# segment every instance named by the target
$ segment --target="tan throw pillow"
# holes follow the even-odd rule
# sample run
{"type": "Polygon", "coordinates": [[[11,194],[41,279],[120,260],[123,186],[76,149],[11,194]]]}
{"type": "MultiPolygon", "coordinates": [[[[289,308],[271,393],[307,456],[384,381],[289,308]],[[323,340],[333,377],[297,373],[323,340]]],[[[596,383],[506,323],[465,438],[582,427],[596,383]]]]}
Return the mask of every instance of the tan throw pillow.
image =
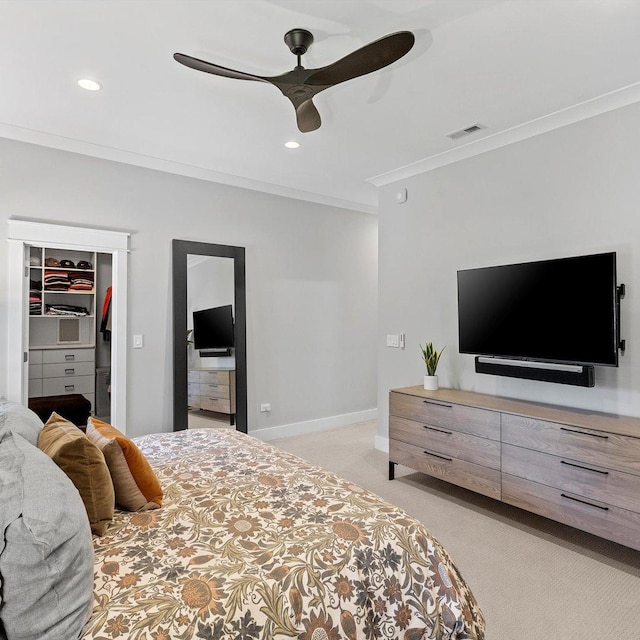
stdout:
{"type": "Polygon", "coordinates": [[[146,499],[138,487],[126,461],[122,448],[115,438],[110,439],[102,435],[90,421],[85,434],[92,442],[96,444],[103,454],[110,472],[114,487],[116,504],[123,509],[136,512],[157,509],[159,505],[146,499]]]}
{"type": "Polygon", "coordinates": [[[138,488],[148,502],[154,502],[160,507],[162,503],[163,493],[157,477],[146,458],[133,441],[128,438],[113,426],[90,416],[87,426],[87,430],[91,426],[97,430],[104,438],[116,440],[121,448],[130,472],[138,488]]]}
{"type": "Polygon", "coordinates": [[[72,423],[54,412],[41,430],[38,440],[38,448],[44,452],[61,468],[74,484],[83,501],[93,533],[100,536],[104,534],[114,515],[115,494],[110,474],[104,456],[98,447],[92,442],[72,423]]]}

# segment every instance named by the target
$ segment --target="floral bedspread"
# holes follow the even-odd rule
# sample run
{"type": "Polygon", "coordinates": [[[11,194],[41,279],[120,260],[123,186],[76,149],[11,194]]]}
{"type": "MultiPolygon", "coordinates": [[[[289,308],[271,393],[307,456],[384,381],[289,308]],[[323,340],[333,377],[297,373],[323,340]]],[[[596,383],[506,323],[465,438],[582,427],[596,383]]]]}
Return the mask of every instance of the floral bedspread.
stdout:
{"type": "Polygon", "coordinates": [[[224,429],[187,431],[142,437],[135,440],[154,468],[166,494],[162,509],[143,513],[118,512],[106,535],[95,539],[95,581],[94,610],[81,639],[86,640],[109,640],[117,638],[136,640],[264,640],[294,638],[301,640],[343,640],[391,638],[417,639],[484,639],[484,621],[475,599],[444,549],[417,520],[367,491],[279,449],[235,431],[224,429]]]}

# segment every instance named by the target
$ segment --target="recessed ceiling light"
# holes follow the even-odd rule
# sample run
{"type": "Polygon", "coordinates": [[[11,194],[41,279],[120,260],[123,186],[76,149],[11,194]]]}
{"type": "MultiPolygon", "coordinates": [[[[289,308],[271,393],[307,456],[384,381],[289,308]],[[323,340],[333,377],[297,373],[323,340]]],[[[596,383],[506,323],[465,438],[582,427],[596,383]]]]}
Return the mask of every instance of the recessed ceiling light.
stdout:
{"type": "Polygon", "coordinates": [[[292,140],[293,141],[287,141],[284,146],[290,149],[295,149],[300,147],[300,143],[292,140]]]}
{"type": "Polygon", "coordinates": [[[77,84],[84,89],[90,91],[98,91],[102,89],[102,85],[98,82],[92,79],[82,78],[77,81],[77,84]]]}

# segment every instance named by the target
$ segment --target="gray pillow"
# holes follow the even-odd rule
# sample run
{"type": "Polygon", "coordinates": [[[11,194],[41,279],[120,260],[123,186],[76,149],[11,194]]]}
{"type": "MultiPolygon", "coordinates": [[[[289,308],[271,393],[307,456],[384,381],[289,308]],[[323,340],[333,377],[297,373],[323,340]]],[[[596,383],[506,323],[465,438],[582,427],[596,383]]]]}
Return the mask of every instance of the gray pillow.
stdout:
{"type": "Polygon", "coordinates": [[[0,579],[2,599],[0,606],[0,637],[3,631],[8,640],[73,640],[79,637],[91,611],[93,579],[93,546],[87,514],[77,490],[69,479],[48,456],[15,433],[2,433],[0,440],[0,526],[5,535],[0,538],[0,579]]]}
{"type": "Polygon", "coordinates": [[[39,434],[43,426],[43,422],[33,411],[22,405],[0,398],[0,438],[3,433],[12,432],[20,435],[32,444],[37,446],[37,442],[39,434]]]}

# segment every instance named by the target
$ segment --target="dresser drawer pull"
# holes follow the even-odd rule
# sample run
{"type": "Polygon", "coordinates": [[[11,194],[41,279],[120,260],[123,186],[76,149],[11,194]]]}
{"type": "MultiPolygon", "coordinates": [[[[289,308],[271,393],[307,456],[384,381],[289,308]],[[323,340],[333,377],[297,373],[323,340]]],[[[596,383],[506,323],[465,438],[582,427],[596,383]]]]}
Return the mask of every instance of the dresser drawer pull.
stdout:
{"type": "Polygon", "coordinates": [[[75,355],[73,354],[65,354],[65,361],[74,361],[75,359],[75,355]]]}
{"type": "Polygon", "coordinates": [[[73,368],[68,368],[64,370],[66,375],[72,375],[75,373],[75,369],[73,368]]]}
{"type": "Polygon", "coordinates": [[[561,459],[561,464],[585,470],[604,475],[608,475],[610,473],[607,471],[592,468],[574,463],[569,462],[562,460],[561,459]]]}
{"type": "Polygon", "coordinates": [[[74,391],[75,387],[74,385],[65,385],[65,392],[72,391],[74,391]]]}
{"type": "Polygon", "coordinates": [[[599,434],[590,433],[578,430],[566,428],[567,427],[561,427],[561,430],[571,433],[575,433],[576,434],[589,436],[602,439],[608,439],[608,436],[599,434]]]}
{"type": "Polygon", "coordinates": [[[441,429],[431,426],[427,425],[423,425],[423,428],[429,430],[441,433],[447,435],[452,435],[452,432],[441,429]]]}
{"type": "Polygon", "coordinates": [[[584,504],[588,506],[594,507],[605,511],[609,510],[609,508],[605,506],[598,505],[593,503],[570,496],[563,493],[562,492],[561,497],[575,501],[584,504]]]}
{"type": "Polygon", "coordinates": [[[429,451],[424,450],[423,453],[427,455],[431,456],[450,462],[452,461],[452,458],[446,457],[439,454],[433,453],[429,451]]]}
{"type": "Polygon", "coordinates": [[[427,404],[431,404],[437,406],[439,406],[445,408],[452,408],[452,405],[434,401],[427,400],[423,400],[423,403],[427,404]]]}

